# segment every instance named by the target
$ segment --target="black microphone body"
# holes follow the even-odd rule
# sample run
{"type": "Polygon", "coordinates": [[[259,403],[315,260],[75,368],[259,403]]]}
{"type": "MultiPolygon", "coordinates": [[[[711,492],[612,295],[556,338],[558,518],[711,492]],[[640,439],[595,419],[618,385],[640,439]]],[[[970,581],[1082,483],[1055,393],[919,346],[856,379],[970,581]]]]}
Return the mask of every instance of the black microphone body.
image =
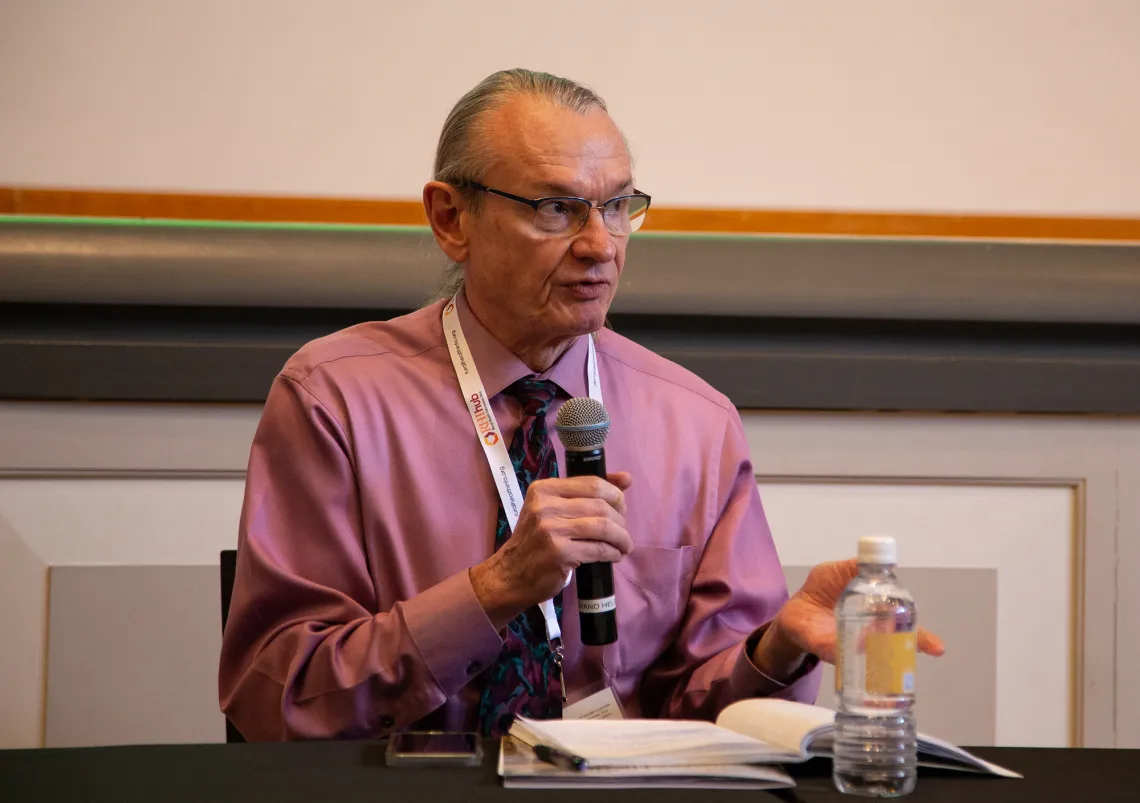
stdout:
{"type": "MultiPolygon", "coordinates": [[[[599,562],[581,565],[575,572],[582,644],[597,646],[617,642],[616,603],[612,563],[599,562]]],[[[607,475],[604,450],[600,447],[595,449],[566,451],[567,476],[594,476],[605,479],[607,475]]]]}

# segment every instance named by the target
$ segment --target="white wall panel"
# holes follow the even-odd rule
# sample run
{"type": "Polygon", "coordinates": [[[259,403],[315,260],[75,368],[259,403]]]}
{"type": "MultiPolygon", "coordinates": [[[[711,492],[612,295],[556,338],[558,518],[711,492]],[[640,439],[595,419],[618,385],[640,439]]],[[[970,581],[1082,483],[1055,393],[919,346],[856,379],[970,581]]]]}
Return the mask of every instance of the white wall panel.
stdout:
{"type": "Polygon", "coordinates": [[[137,479],[65,478],[0,479],[0,511],[23,536],[26,542],[49,566],[118,565],[217,565],[219,550],[235,547],[244,485],[243,479],[171,478],[137,479]]]}
{"type": "Polygon", "coordinates": [[[996,741],[997,745],[1064,746],[1071,744],[1073,620],[1073,490],[1066,487],[825,483],[762,483],[761,492],[782,562],[801,566],[854,556],[857,539],[861,534],[886,533],[898,539],[901,567],[994,569],[998,570],[996,741]]]}
{"type": "Polygon", "coordinates": [[[4,516],[3,506],[0,507],[0,636],[0,749],[38,747],[43,741],[43,711],[48,619],[48,564],[27,545],[21,535],[4,516]]]}

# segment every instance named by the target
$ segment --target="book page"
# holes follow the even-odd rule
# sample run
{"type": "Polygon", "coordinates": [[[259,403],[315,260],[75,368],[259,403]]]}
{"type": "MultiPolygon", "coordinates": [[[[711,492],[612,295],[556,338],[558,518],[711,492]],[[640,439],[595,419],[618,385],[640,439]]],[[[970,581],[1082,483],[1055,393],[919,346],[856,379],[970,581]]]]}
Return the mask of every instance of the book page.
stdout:
{"type": "Polygon", "coordinates": [[[638,719],[618,720],[534,720],[518,717],[509,734],[528,744],[547,744],[586,758],[594,766],[611,766],[622,763],[644,766],[700,764],[746,761],[761,762],[778,760],[782,753],[766,743],[703,721],[638,719]]]}
{"type": "MultiPolygon", "coordinates": [[[[731,704],[723,710],[716,723],[720,726],[767,742],[777,749],[795,754],[804,760],[812,755],[833,756],[835,711],[819,706],[777,699],[750,699],[731,704]]],[[[920,732],[917,735],[920,765],[956,769],[971,769],[1008,778],[1021,778],[1020,774],[986,761],[947,741],[920,732]]]]}
{"type": "Polygon", "coordinates": [[[561,768],[538,760],[530,748],[509,735],[502,740],[497,771],[507,788],[575,788],[595,786],[610,788],[644,788],[649,787],[727,789],[766,789],[792,787],[795,783],[783,770],[773,765],[736,764],[662,767],[613,767],[591,768],[581,772],[561,768]]]}
{"type": "Polygon", "coordinates": [[[738,701],[726,707],[717,719],[717,724],[724,728],[762,740],[782,751],[801,758],[807,759],[811,741],[816,735],[831,728],[834,722],[834,712],[824,707],[780,699],[759,698],[738,701]]]}
{"type": "Polygon", "coordinates": [[[987,772],[1006,778],[1022,778],[1022,775],[987,761],[964,750],[950,743],[932,736],[919,733],[919,753],[924,753],[947,760],[946,764],[931,761],[923,762],[920,754],[920,764],[931,766],[965,765],[980,771],[987,772]]]}

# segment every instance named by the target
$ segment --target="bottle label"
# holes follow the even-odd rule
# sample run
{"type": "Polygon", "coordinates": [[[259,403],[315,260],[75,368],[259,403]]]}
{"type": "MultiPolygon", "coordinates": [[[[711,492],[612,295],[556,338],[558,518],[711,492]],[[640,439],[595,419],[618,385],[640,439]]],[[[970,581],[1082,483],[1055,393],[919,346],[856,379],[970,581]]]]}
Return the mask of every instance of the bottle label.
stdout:
{"type": "Polygon", "coordinates": [[[594,599],[580,599],[578,605],[580,613],[593,614],[600,614],[616,610],[616,596],[609,596],[604,598],[594,599]]]}
{"type": "Polygon", "coordinates": [[[897,633],[870,632],[865,635],[865,688],[867,693],[890,695],[913,694],[915,690],[915,676],[917,645],[917,636],[915,632],[897,633]]]}

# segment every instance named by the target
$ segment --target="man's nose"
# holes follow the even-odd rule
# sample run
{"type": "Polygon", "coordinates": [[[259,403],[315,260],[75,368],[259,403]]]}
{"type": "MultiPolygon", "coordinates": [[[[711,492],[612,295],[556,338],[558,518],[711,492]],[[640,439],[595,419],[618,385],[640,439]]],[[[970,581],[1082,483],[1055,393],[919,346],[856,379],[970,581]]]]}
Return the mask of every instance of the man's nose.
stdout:
{"type": "Polygon", "coordinates": [[[576,236],[572,250],[575,256],[603,263],[612,261],[616,257],[617,249],[614,237],[606,227],[601,209],[593,206],[588,214],[584,227],[576,236]]]}

